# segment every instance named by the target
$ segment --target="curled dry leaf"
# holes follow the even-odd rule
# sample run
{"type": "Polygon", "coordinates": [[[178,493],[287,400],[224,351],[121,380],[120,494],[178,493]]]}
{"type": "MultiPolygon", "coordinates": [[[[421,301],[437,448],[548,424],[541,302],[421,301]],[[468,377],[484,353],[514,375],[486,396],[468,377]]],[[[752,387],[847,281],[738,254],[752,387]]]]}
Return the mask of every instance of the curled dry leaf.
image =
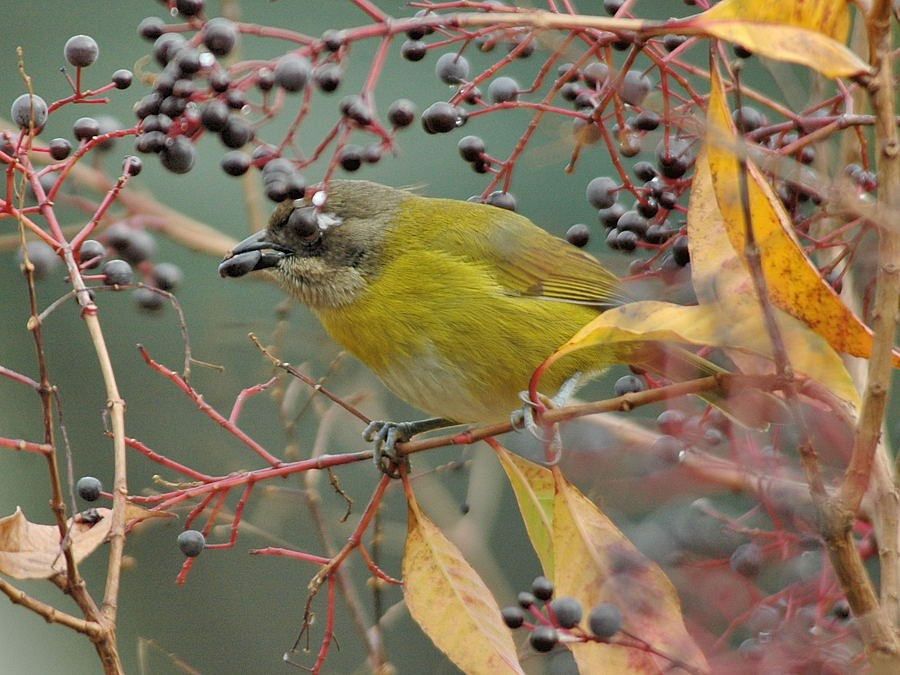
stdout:
{"type": "MultiPolygon", "coordinates": [[[[37,524],[28,520],[21,508],[17,508],[15,513],[0,519],[0,573],[19,579],[37,579],[48,578],[56,574],[65,573],[66,565],[62,552],[59,529],[54,525],[37,524]]],[[[76,515],[68,521],[72,549],[75,561],[80,562],[92,553],[107,539],[112,523],[112,510],[108,508],[95,508],[76,515]]],[[[167,513],[150,511],[129,503],[126,509],[126,520],[142,520],[155,517],[172,517],[167,513]]]]}

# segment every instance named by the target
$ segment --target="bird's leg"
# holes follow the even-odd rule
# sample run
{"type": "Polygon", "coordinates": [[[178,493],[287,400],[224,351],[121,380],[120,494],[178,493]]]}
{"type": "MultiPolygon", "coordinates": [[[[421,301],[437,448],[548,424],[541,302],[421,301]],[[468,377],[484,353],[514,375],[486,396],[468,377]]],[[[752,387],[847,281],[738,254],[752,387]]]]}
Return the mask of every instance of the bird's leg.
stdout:
{"type": "MultiPolygon", "coordinates": [[[[539,427],[536,416],[537,403],[532,400],[528,391],[522,391],[519,395],[524,402],[522,408],[513,412],[511,416],[511,423],[514,429],[525,429],[533,436],[549,446],[546,466],[553,466],[560,460],[562,445],[558,425],[553,424],[553,437],[548,439],[539,427]]],[[[542,396],[540,397],[546,401],[547,407],[556,408],[564,407],[569,401],[578,387],[581,377],[581,373],[575,373],[563,383],[556,395],[548,399],[542,396]]]]}
{"type": "Polygon", "coordinates": [[[369,423],[363,432],[363,439],[374,444],[373,458],[377,467],[384,473],[392,477],[398,477],[397,466],[401,461],[406,461],[405,457],[398,457],[396,451],[396,444],[410,440],[414,435],[433,430],[457,424],[444,418],[435,417],[409,422],[393,422],[381,420],[376,420],[369,423]]]}

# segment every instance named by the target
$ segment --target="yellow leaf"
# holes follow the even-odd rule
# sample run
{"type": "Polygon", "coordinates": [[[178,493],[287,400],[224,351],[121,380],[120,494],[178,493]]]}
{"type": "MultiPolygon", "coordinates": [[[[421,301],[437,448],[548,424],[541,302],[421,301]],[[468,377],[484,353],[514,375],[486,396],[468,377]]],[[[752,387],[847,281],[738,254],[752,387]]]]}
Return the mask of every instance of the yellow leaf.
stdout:
{"type": "Polygon", "coordinates": [[[413,618],[439,649],[464,672],[494,675],[502,673],[522,673],[510,631],[505,625],[493,596],[475,571],[464,559],[461,553],[421,511],[410,495],[406,546],[402,563],[405,601],[413,618]]]}
{"type": "MultiPolygon", "coordinates": [[[[578,349],[601,345],[609,351],[619,344],[619,349],[637,349],[639,345],[650,342],[681,343],[717,347],[730,352],[735,350],[751,355],[764,357],[768,363],[772,357],[772,347],[759,306],[750,296],[736,295],[722,302],[695,306],[682,306],[664,302],[648,301],[635,302],[606,311],[586,326],[552,356],[554,360],[578,349]]],[[[805,326],[783,312],[776,312],[776,319],[785,342],[794,370],[824,384],[839,397],[854,405],[858,405],[858,394],[840,358],[821,336],[807,330],[805,326]]],[[[748,372],[770,372],[758,364],[756,369],[748,372]]]]}
{"type": "Polygon", "coordinates": [[[698,15],[667,24],[667,29],[686,34],[711,36],[740,45],[754,52],[776,60],[801,64],[829,77],[853,77],[869,71],[869,66],[845,46],[850,24],[849,5],[843,0],[782,0],[778,2],[762,2],[758,0],[726,0],[698,15]]]}
{"type": "Polygon", "coordinates": [[[645,641],[656,651],[669,657],[663,658],[637,648],[598,643],[569,645],[582,673],[669,673],[677,663],[688,664],[697,670],[709,671],[705,657],[688,633],[683,622],[679,600],[672,584],[656,564],[642,555],[596,506],[554,469],[553,474],[556,486],[553,522],[553,543],[557,562],[554,583],[556,596],[573,596],[579,599],[587,610],[603,602],[615,603],[624,617],[623,629],[645,641]]]}
{"type": "MultiPolygon", "coordinates": [[[[724,0],[700,15],[704,20],[735,19],[799,27],[822,33],[842,43],[846,42],[850,24],[850,6],[846,0],[781,0],[777,2],[762,2],[758,0],[724,0]]],[[[754,49],[750,44],[744,44],[749,49],[754,49]]]]}
{"type": "MultiPolygon", "coordinates": [[[[768,288],[769,298],[774,304],[802,321],[827,340],[836,350],[867,359],[871,353],[872,333],[842,301],[832,287],[826,283],[798,243],[793,233],[791,219],[761,171],[748,159],[746,163],[749,208],[754,237],[761,256],[763,272],[768,288]]],[[[708,110],[705,155],[716,203],[721,215],[719,219],[702,220],[703,214],[691,216],[691,235],[723,222],[733,250],[746,265],[745,255],[746,233],[740,186],[740,166],[734,153],[738,143],[725,98],[724,90],[716,68],[711,68],[711,92],[708,110]]],[[[895,365],[900,363],[900,355],[895,355],[895,365]]],[[[747,283],[747,293],[752,292],[752,287],[747,283]]]]}
{"type": "Polygon", "coordinates": [[[549,469],[524,459],[498,446],[497,455],[513,489],[530,541],[540,561],[545,575],[551,579],[554,573],[554,560],[551,536],[553,505],[555,496],[554,481],[549,469]]]}

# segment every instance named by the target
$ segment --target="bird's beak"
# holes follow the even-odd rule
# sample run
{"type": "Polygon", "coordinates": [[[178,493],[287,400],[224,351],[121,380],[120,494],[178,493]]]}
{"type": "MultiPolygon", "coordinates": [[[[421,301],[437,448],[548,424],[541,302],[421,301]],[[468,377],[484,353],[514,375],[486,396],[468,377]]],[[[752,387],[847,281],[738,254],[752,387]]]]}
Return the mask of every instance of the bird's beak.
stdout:
{"type": "Polygon", "coordinates": [[[267,240],[267,230],[261,230],[237,244],[219,266],[219,272],[222,277],[241,277],[253,271],[277,267],[284,258],[293,254],[292,250],[267,240]]]}

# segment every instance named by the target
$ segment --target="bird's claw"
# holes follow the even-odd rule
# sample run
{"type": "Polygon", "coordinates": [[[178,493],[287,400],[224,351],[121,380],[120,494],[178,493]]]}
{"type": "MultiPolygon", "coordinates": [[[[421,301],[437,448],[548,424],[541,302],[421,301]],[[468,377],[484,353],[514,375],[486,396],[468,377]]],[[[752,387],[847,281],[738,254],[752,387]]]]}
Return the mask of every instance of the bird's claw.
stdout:
{"type": "Polygon", "coordinates": [[[554,466],[561,460],[562,443],[558,425],[552,424],[552,436],[548,439],[537,419],[540,411],[550,408],[556,408],[565,406],[571,398],[577,387],[580,377],[580,373],[576,373],[564,382],[557,394],[552,398],[546,399],[542,395],[540,402],[533,401],[529,391],[520,392],[519,396],[523,403],[522,408],[513,412],[510,419],[513,429],[518,431],[524,429],[544,444],[547,449],[547,458],[543,465],[548,466],[554,466]]]}
{"type": "Polygon", "coordinates": [[[407,459],[397,456],[396,443],[408,441],[411,437],[410,423],[400,423],[381,420],[376,420],[369,423],[363,431],[363,439],[373,444],[373,459],[376,466],[382,473],[395,478],[399,477],[399,465],[407,459]]]}

